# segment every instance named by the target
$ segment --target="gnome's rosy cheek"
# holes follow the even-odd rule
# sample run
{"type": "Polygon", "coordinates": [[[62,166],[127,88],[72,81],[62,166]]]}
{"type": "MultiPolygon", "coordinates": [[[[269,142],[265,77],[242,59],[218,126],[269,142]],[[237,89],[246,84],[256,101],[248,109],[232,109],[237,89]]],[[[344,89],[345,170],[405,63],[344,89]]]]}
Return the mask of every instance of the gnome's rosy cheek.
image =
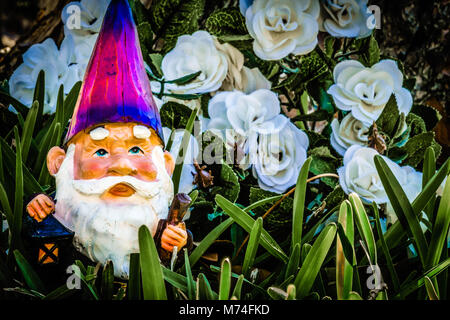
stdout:
{"type": "Polygon", "coordinates": [[[137,172],[137,178],[139,178],[145,181],[153,181],[156,179],[157,175],[157,169],[150,156],[145,156],[143,157],[139,157],[139,159],[135,159],[138,157],[130,157],[134,167],[136,168],[137,172]]]}
{"type": "Polygon", "coordinates": [[[78,164],[75,165],[74,176],[75,179],[98,179],[103,177],[107,175],[108,169],[111,164],[109,160],[103,159],[96,159],[79,159],[78,164]]]}

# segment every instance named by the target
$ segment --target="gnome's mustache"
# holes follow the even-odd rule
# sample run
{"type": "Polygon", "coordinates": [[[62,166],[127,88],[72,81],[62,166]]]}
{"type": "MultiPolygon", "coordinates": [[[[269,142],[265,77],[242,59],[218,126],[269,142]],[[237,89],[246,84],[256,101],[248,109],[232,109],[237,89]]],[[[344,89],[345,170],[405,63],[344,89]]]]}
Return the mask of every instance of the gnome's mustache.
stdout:
{"type": "Polygon", "coordinates": [[[73,186],[78,192],[87,196],[91,195],[100,196],[113,187],[119,184],[124,184],[132,188],[141,197],[149,199],[154,197],[160,193],[161,187],[161,183],[158,181],[150,182],[146,182],[131,176],[110,176],[103,178],[99,179],[81,180],[72,180],[73,186]]]}

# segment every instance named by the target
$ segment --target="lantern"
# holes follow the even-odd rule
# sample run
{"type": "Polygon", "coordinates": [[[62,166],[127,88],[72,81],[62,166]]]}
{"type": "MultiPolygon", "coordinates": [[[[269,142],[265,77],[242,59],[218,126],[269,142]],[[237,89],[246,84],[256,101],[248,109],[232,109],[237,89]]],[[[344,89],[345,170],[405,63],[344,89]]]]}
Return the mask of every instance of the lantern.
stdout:
{"type": "Polygon", "coordinates": [[[73,236],[73,232],[68,230],[51,215],[39,222],[28,216],[26,217],[25,226],[26,237],[29,242],[29,253],[31,261],[39,266],[44,266],[58,264],[70,255],[73,236]]]}

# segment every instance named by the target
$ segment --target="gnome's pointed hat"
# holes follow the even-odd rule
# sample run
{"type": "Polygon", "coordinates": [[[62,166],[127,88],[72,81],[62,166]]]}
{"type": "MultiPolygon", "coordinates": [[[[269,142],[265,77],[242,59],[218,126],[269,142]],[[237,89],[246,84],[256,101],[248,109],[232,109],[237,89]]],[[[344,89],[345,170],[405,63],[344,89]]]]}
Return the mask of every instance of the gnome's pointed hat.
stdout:
{"type": "Polygon", "coordinates": [[[74,112],[64,143],[67,144],[71,138],[81,131],[102,123],[133,122],[148,126],[154,130],[164,142],[159,112],[152,95],[149,81],[147,77],[136,28],[129,5],[127,0],[112,0],[106,12],[103,23],[86,71],[83,84],[78,98],[74,112]]]}

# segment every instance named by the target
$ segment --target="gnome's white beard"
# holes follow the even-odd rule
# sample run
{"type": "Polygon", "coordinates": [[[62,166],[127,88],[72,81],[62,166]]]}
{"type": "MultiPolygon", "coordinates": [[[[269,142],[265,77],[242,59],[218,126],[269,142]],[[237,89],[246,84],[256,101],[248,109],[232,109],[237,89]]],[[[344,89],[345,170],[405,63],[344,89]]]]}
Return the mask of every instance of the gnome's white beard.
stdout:
{"type": "Polygon", "coordinates": [[[141,225],[146,225],[154,236],[159,220],[167,218],[168,209],[173,197],[173,184],[165,168],[163,152],[160,147],[155,147],[151,156],[158,170],[157,182],[145,182],[130,176],[115,176],[92,180],[73,180],[75,146],[71,144],[68,149],[67,154],[56,176],[56,200],[55,217],[67,228],[75,232],[74,239],[74,244],[77,250],[88,256],[92,260],[104,264],[108,258],[113,262],[115,276],[127,279],[129,272],[129,258],[131,253],[139,252],[138,235],[138,230],[141,225]],[[136,191],[131,197],[123,198],[123,202],[108,203],[99,198],[103,193],[118,183],[124,183],[133,187],[136,191]]]}

